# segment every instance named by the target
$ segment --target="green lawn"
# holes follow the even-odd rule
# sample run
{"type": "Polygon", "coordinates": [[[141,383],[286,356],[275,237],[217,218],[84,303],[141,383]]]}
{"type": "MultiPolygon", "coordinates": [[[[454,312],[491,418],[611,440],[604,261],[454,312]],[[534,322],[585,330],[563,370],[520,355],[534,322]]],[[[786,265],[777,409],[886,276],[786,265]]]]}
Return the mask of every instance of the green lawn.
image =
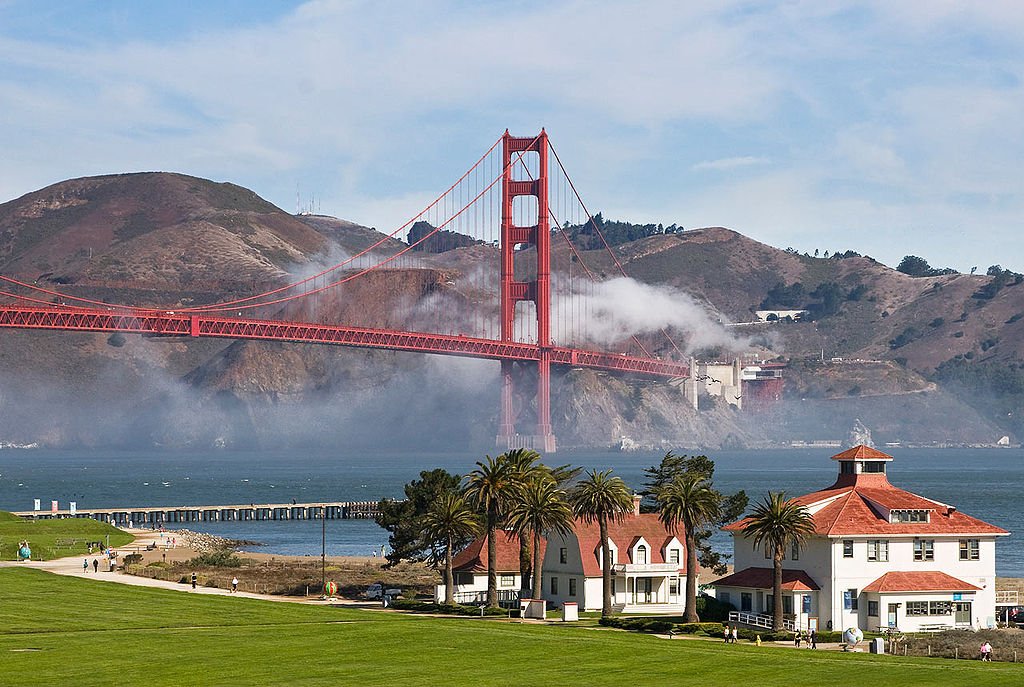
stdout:
{"type": "Polygon", "coordinates": [[[0,510],[0,560],[15,560],[19,541],[28,540],[33,559],[42,560],[88,553],[86,543],[92,541],[106,542],[109,535],[109,544],[114,548],[123,546],[131,542],[133,537],[108,524],[85,518],[74,518],[50,520],[37,520],[22,519],[0,510]]]}
{"type": "Polygon", "coordinates": [[[0,683],[24,685],[364,685],[588,685],[734,685],[794,687],[845,684],[917,686],[968,685],[975,687],[1024,684],[1024,665],[870,656],[683,640],[670,641],[615,630],[522,624],[476,618],[442,619],[366,610],[304,606],[223,596],[195,595],[58,576],[23,568],[1,568],[0,579],[0,683]]]}

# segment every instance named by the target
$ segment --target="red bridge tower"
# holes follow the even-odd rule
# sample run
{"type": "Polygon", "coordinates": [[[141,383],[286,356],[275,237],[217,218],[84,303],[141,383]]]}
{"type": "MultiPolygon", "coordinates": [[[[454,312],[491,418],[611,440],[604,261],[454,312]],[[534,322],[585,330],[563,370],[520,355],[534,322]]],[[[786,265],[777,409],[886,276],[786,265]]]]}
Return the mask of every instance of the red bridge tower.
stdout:
{"type": "Polygon", "coordinates": [[[537,364],[536,426],[534,434],[517,433],[514,401],[514,363],[510,360],[502,360],[502,385],[499,427],[496,444],[499,448],[531,448],[545,452],[556,451],[556,442],[550,422],[550,234],[548,192],[548,137],[543,129],[538,136],[531,138],[512,137],[507,130],[503,136],[503,160],[501,246],[501,292],[500,297],[501,341],[514,341],[514,326],[517,302],[532,301],[535,306],[537,344],[541,355],[537,364]],[[535,246],[536,263],[533,281],[517,281],[515,277],[516,247],[519,243],[535,246]],[[515,225],[513,214],[514,198],[523,196],[536,198],[537,216],[531,227],[515,225]],[[537,153],[538,173],[533,180],[514,180],[513,175],[514,162],[522,159],[524,153],[537,153]]]}

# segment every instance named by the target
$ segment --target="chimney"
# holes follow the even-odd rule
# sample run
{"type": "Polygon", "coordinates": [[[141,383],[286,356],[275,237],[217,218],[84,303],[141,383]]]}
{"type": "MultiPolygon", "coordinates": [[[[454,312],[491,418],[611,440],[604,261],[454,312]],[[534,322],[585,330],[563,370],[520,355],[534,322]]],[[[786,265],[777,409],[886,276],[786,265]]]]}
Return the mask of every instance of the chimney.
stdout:
{"type": "Polygon", "coordinates": [[[641,502],[643,498],[638,494],[634,494],[632,498],[633,504],[633,516],[639,516],[641,512],[640,507],[641,502]]]}

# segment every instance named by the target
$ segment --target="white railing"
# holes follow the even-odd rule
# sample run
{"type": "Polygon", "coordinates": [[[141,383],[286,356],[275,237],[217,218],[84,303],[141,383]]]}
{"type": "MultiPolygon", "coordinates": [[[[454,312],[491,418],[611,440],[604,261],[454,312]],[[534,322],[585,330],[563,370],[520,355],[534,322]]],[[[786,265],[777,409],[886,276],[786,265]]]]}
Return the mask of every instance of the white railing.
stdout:
{"type": "MultiPolygon", "coordinates": [[[[732,623],[737,623],[771,630],[773,626],[773,620],[772,616],[736,611],[729,612],[729,621],[732,623]]],[[[795,631],[795,626],[793,620],[783,619],[783,629],[789,631],[795,631]]]]}
{"type": "Polygon", "coordinates": [[[663,563],[631,564],[613,564],[613,571],[617,573],[674,573],[679,571],[680,564],[676,563],[663,563]]]}

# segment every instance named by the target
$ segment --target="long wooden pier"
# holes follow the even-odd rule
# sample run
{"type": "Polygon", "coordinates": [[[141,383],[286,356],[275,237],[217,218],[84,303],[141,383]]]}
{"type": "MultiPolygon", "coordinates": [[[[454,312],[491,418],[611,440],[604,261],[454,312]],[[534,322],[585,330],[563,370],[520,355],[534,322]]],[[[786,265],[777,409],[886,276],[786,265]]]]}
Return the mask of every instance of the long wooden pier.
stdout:
{"type": "Polygon", "coordinates": [[[347,501],[340,502],[220,505],[137,507],[123,508],[77,508],[75,514],[68,510],[48,511],[24,511],[14,513],[20,517],[34,519],[89,518],[120,526],[144,527],[170,523],[225,521],[262,521],[332,519],[372,519],[379,513],[378,501],[347,501]]]}

